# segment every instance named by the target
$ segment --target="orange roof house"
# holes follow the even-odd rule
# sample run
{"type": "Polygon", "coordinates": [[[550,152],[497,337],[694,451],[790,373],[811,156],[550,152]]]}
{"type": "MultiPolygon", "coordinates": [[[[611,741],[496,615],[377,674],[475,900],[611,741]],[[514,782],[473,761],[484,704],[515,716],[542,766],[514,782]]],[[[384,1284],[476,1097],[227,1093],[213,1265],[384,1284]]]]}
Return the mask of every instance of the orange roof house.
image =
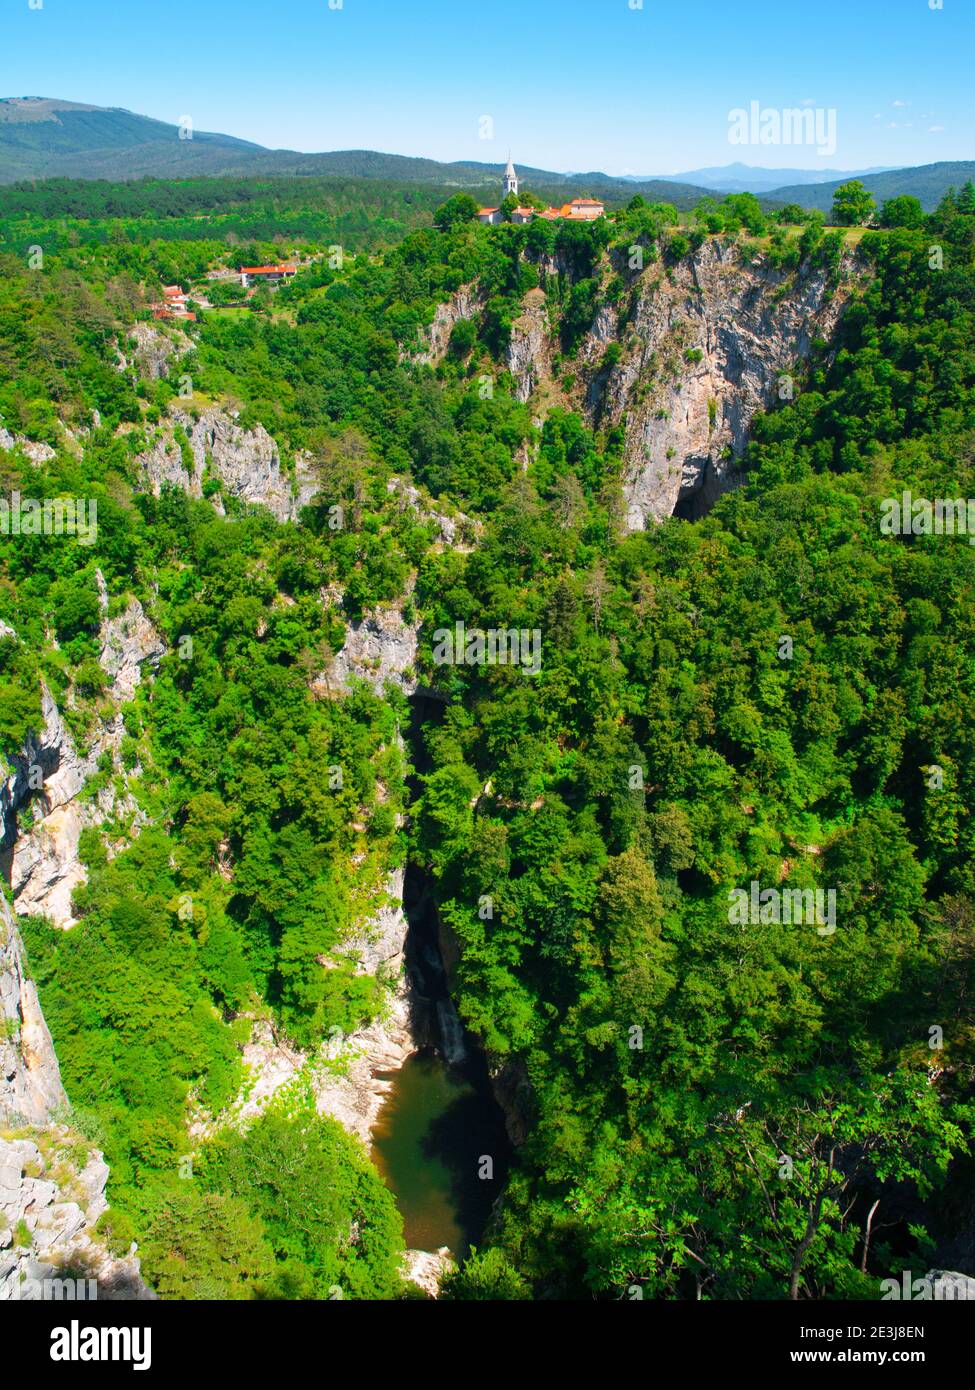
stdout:
{"type": "Polygon", "coordinates": [[[262,266],[250,267],[244,267],[240,269],[241,282],[244,287],[248,286],[252,279],[256,278],[263,283],[277,283],[283,279],[293,278],[297,273],[298,266],[294,263],[277,263],[262,266]]]}

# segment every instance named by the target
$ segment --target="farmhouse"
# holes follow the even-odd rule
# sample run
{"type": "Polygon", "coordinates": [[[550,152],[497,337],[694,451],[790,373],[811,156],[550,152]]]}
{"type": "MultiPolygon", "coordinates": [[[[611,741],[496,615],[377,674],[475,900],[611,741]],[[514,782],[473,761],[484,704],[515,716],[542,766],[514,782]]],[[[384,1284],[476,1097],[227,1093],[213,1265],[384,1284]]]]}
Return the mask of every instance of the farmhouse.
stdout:
{"type": "Polygon", "coordinates": [[[296,275],[298,267],[295,263],[279,263],[262,266],[252,267],[242,267],[240,271],[241,285],[246,288],[253,284],[268,284],[275,285],[296,275]]]}

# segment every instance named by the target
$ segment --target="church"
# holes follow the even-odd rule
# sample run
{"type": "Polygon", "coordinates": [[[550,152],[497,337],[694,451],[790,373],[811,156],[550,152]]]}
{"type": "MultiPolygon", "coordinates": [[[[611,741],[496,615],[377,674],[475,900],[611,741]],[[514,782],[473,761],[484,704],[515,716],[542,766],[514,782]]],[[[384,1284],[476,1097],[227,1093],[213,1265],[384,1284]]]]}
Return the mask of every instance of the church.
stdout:
{"type": "MultiPolygon", "coordinates": [[[[510,213],[510,222],[520,225],[527,223],[537,217],[543,220],[558,220],[591,222],[605,215],[604,203],[588,198],[577,198],[559,208],[552,207],[539,211],[531,207],[516,206],[510,213]]],[[[503,200],[512,195],[519,196],[519,180],[510,156],[502,181],[503,200]]],[[[480,207],[477,218],[485,225],[497,225],[505,221],[502,209],[498,207],[480,207]]]]}

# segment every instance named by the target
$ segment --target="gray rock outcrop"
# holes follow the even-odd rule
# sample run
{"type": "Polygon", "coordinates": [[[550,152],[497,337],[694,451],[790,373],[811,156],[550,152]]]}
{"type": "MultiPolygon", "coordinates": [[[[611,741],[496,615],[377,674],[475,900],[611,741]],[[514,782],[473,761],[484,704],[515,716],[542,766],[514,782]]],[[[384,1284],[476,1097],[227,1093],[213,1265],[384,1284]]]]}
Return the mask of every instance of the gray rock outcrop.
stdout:
{"type": "Polygon", "coordinates": [[[335,689],[347,690],[352,676],[366,680],[378,694],[382,694],[387,684],[392,684],[409,697],[417,689],[416,664],[418,649],[418,629],[416,623],[407,623],[398,607],[384,606],[367,613],[362,620],[347,625],[345,644],[333,660],[331,679],[335,689]]]}
{"type": "Polygon", "coordinates": [[[553,404],[582,412],[592,428],[624,427],[623,487],[628,529],[641,529],[685,506],[696,516],[741,479],[737,464],[745,448],[753,415],[800,386],[792,380],[818,340],[830,341],[849,296],[849,281],[861,271],[847,255],[835,277],[827,267],[805,263],[796,270],[778,269],[732,242],[713,237],[667,271],[656,261],[632,281],[630,298],[617,304],[601,303],[574,359],[564,359],[556,372],[559,343],[552,333],[545,292],[537,288],[526,293],[505,353],[505,365],[512,374],[518,399],[532,404],[540,424],[553,404]],[[605,358],[610,344],[620,348],[616,362],[605,358]]]}
{"type": "Polygon", "coordinates": [[[0,450],[9,452],[18,449],[35,465],[41,464],[52,460],[56,455],[56,450],[51,446],[41,442],[29,440],[22,436],[14,436],[4,427],[0,425],[0,450]]]}
{"type": "MultiPolygon", "coordinates": [[[[207,476],[219,481],[223,493],[238,500],[266,506],[280,522],[293,520],[318,492],[318,485],[307,458],[298,457],[293,479],[283,468],[278,445],[262,425],[244,431],[226,411],[213,407],[203,411],[196,418],[177,408],[154,442],[136,460],[147,484],[157,496],[164,484],[170,484],[197,498],[202,497],[207,476]],[[177,427],[183,431],[188,444],[184,450],[173,432],[177,427]]],[[[216,493],[212,499],[217,510],[223,511],[222,499],[216,493]]]]}
{"type": "Polygon", "coordinates": [[[522,313],[513,323],[510,340],[505,353],[505,365],[514,378],[516,398],[523,403],[529,400],[546,374],[550,372],[553,347],[549,338],[546,295],[540,289],[527,292],[523,302],[522,313]]]}
{"type": "Polygon", "coordinates": [[[105,1193],[109,1170],[100,1151],[87,1149],[83,1163],[78,1162],[79,1135],[59,1125],[28,1137],[0,1138],[0,1301],[85,1300],[147,1300],[155,1297],[142,1280],[134,1245],[121,1257],[112,1254],[98,1228],[99,1218],[109,1209],[105,1193]]]}
{"type": "Polygon", "coordinates": [[[58,1108],[67,1103],[50,1034],[40,1008],[36,987],[27,974],[22,944],[14,915],[4,897],[0,894],[0,1124],[7,1126],[23,1124],[43,1125],[58,1108]]]}
{"type": "Polygon", "coordinates": [[[127,796],[119,801],[111,783],[91,801],[79,801],[79,795],[107,752],[117,768],[125,726],[119,708],[132,699],[147,667],[155,667],[166,648],[139,601],[132,599],[122,613],[110,619],[107,590],[100,572],[97,576],[101,600],[100,662],[110,681],[110,695],[116,711],[101,717],[84,753],[79,751],[48,687],[42,683],[42,725],[13,760],[13,769],[0,790],[0,848],[19,915],[45,915],[61,927],[73,926],[72,895],[87,876],[78,854],[82,830],[121,813],[130,815],[137,829],[142,814],[127,796]],[[18,833],[17,815],[30,801],[34,821],[27,833],[18,833]]]}
{"type": "MultiPolygon", "coordinates": [[[[167,334],[154,325],[147,322],[140,322],[133,326],[126,336],[126,345],[133,365],[142,378],[150,380],[163,379],[169,377],[171,366],[194,347],[191,340],[179,330],[172,330],[167,334]]],[[[130,366],[130,359],[119,349],[119,370],[125,371],[130,366]]]]}
{"type": "Polygon", "coordinates": [[[432,323],[425,331],[425,343],[423,349],[411,357],[413,361],[436,366],[442,361],[446,353],[454,327],[459,320],[475,320],[485,308],[486,296],[477,285],[465,285],[455,292],[449,300],[437,306],[432,323]]]}
{"type": "MultiPolygon", "coordinates": [[[[710,238],[695,255],[680,262],[668,278],[649,271],[624,335],[636,343],[610,373],[598,404],[589,402],[604,424],[625,424],[624,492],[629,529],[641,529],[692,499],[696,511],[706,508],[734,483],[754,413],[771,405],[785,387],[779,383],[809,357],[814,340],[832,338],[847,297],[833,290],[828,268],[805,266],[793,274],[744,259],[740,248],[710,238]]],[[[584,349],[591,363],[601,356],[612,333],[607,320],[584,349]]]]}

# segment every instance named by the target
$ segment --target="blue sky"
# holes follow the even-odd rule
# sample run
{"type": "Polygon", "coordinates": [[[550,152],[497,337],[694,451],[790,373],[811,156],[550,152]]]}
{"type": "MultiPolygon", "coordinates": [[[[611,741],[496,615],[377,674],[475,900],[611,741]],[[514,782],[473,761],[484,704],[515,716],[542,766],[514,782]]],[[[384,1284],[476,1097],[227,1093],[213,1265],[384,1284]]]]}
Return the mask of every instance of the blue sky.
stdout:
{"type": "Polygon", "coordinates": [[[927,0],[642,0],[564,0],[352,0],[265,1],[251,0],[46,0],[35,10],[28,0],[1,0],[0,96],[41,95],[122,107],[174,122],[191,114],[197,129],[219,130],[267,145],[308,151],[363,148],[449,159],[501,160],[511,146],[516,162],[569,171],[652,174],[741,161],[766,167],[853,168],[975,158],[975,120],[970,69],[975,43],[975,8],[970,0],[944,0],[940,11],[927,0]],[[729,112],[757,100],[763,108],[808,107],[836,110],[836,154],[822,159],[811,146],[729,144],[729,112]]]}

